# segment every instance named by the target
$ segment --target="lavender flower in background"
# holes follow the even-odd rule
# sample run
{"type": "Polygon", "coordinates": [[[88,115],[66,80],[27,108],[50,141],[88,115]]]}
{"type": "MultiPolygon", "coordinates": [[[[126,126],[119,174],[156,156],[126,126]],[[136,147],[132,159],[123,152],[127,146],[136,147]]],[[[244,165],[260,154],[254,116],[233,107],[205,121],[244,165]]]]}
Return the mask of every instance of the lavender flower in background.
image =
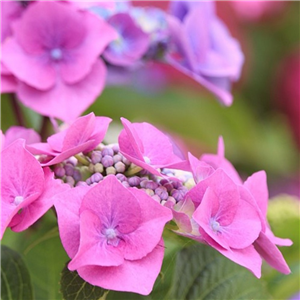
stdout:
{"type": "Polygon", "coordinates": [[[239,45],[237,41],[231,37],[226,27],[216,15],[214,11],[214,3],[210,2],[197,2],[193,3],[180,1],[172,3],[171,10],[175,16],[168,16],[168,21],[171,41],[168,50],[166,61],[182,72],[191,77],[216,95],[220,102],[226,105],[232,105],[232,97],[230,90],[232,81],[236,81],[239,77],[244,58],[239,45]]]}

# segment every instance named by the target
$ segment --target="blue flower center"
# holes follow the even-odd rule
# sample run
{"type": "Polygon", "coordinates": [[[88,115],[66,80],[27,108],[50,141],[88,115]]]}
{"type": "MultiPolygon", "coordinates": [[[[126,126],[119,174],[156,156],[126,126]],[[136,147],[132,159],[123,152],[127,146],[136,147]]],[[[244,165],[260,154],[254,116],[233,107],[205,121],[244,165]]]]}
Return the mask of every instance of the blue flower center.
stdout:
{"type": "Polygon", "coordinates": [[[23,202],[24,198],[23,196],[16,196],[13,203],[17,206],[22,202],[23,202]]]}
{"type": "Polygon", "coordinates": [[[217,233],[220,232],[220,227],[221,227],[219,223],[220,222],[218,222],[214,219],[212,218],[210,221],[210,225],[212,230],[217,233]]]}
{"type": "Polygon", "coordinates": [[[58,48],[55,48],[51,50],[50,55],[53,60],[61,60],[62,58],[62,50],[58,48]]]}
{"type": "Polygon", "coordinates": [[[104,230],[104,234],[107,241],[107,244],[111,245],[115,247],[118,246],[120,239],[118,236],[118,233],[116,229],[112,228],[108,228],[104,230]]]}

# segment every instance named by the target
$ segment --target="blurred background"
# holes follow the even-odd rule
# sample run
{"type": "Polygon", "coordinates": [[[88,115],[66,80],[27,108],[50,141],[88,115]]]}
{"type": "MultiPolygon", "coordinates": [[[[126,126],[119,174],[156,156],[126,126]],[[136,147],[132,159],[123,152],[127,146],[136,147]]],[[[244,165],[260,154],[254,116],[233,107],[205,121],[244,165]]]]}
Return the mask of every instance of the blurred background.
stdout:
{"type": "MultiPolygon", "coordinates": [[[[299,160],[300,138],[299,106],[300,98],[299,90],[300,58],[299,22],[300,3],[296,1],[236,2],[217,1],[217,13],[227,25],[233,36],[238,39],[245,55],[245,61],[241,79],[233,86],[234,102],[231,107],[223,107],[211,95],[195,82],[169,67],[156,63],[132,75],[132,85],[107,87],[99,98],[88,111],[92,111],[97,115],[110,116],[114,121],[108,138],[113,140],[120,128],[120,116],[135,122],[149,122],[173,135],[178,143],[197,156],[209,152],[216,153],[218,138],[222,134],[225,143],[226,155],[244,179],[253,173],[263,169],[267,172],[270,197],[268,217],[274,233],[280,237],[290,238],[295,242],[292,247],[281,249],[293,273],[287,276],[278,273],[265,266],[263,273],[270,292],[275,299],[289,299],[299,292],[299,160]]],[[[2,130],[5,131],[14,121],[9,102],[2,100],[2,130]]],[[[29,126],[37,128],[41,119],[35,113],[24,108],[29,126]]],[[[168,6],[168,1],[135,1],[134,5],[155,5],[165,10],[168,6]]]]}

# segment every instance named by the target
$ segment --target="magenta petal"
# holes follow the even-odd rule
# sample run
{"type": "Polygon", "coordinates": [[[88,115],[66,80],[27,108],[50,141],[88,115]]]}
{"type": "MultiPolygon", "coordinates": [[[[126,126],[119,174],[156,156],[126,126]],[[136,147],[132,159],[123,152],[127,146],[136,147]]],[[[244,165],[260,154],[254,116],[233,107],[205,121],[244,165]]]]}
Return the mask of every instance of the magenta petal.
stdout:
{"type": "Polygon", "coordinates": [[[291,272],[281,253],[278,249],[270,240],[266,235],[265,233],[261,232],[259,237],[255,242],[254,244],[255,248],[260,255],[265,259],[267,263],[280,272],[285,274],[289,274],[291,272]]]}
{"type": "Polygon", "coordinates": [[[69,189],[69,185],[63,183],[59,180],[54,179],[54,173],[48,168],[44,168],[45,180],[45,186],[42,194],[34,201],[29,205],[23,208],[21,212],[12,219],[11,224],[12,230],[17,232],[25,230],[35,222],[49,210],[53,205],[55,195],[65,191],[69,189]]]}
{"type": "Polygon", "coordinates": [[[211,175],[214,171],[214,169],[208,164],[204,162],[199,160],[190,153],[188,153],[188,156],[194,179],[196,183],[206,178],[211,175]]]}
{"type": "Polygon", "coordinates": [[[56,72],[52,65],[46,60],[40,57],[27,55],[27,54],[15,40],[16,39],[8,39],[2,46],[2,58],[3,62],[12,73],[19,79],[25,83],[35,88],[42,90],[46,90],[52,87],[55,83],[56,72]]]}
{"type": "Polygon", "coordinates": [[[75,270],[81,267],[89,265],[100,266],[117,266],[121,265],[124,261],[122,250],[122,245],[125,243],[121,241],[117,247],[107,244],[107,241],[105,237],[100,231],[103,230],[100,218],[92,212],[85,209],[80,215],[80,244],[79,249],[77,253],[73,258],[67,267],[71,270],[75,270]]]}
{"type": "Polygon", "coordinates": [[[138,199],[141,209],[141,222],[139,226],[135,231],[124,236],[124,240],[126,244],[124,251],[124,255],[125,259],[130,260],[134,260],[141,259],[153,250],[161,239],[163,230],[166,223],[172,219],[172,214],[171,210],[165,207],[154,201],[151,197],[147,195],[144,191],[131,188],[131,193],[138,199]]]}
{"type": "Polygon", "coordinates": [[[28,85],[21,83],[18,90],[18,97],[23,104],[38,112],[43,115],[60,119],[67,122],[71,122],[88,108],[92,104],[103,89],[105,83],[106,69],[103,62],[101,60],[97,60],[89,74],[84,79],[77,83],[72,85],[65,84],[58,79],[53,87],[46,91],[41,91],[33,88],[28,85]],[[59,104],[60,110],[56,109],[59,104]]]}
{"type": "Polygon", "coordinates": [[[265,218],[267,213],[268,199],[269,197],[268,192],[266,175],[265,171],[261,171],[254,173],[252,176],[248,177],[244,184],[244,187],[248,189],[249,191],[253,196],[257,203],[259,208],[261,211],[263,217],[265,218]]]}
{"type": "Polygon", "coordinates": [[[91,187],[85,186],[81,186],[69,190],[65,192],[55,195],[54,200],[54,206],[57,213],[58,219],[58,224],[60,236],[63,245],[66,251],[70,258],[73,258],[77,252],[79,247],[80,237],[80,229],[79,210],[84,196],[91,187]]]}
{"type": "Polygon", "coordinates": [[[88,11],[81,11],[80,14],[85,26],[86,34],[84,41],[77,47],[68,51],[69,59],[62,62],[60,71],[62,78],[65,83],[72,84],[76,83],[85,78],[91,71],[95,62],[108,44],[117,37],[117,33],[107,22],[103,20],[99,17],[88,11]]]}
{"type": "Polygon", "coordinates": [[[127,234],[136,230],[141,222],[141,209],[138,201],[133,194],[118,181],[115,176],[109,176],[92,188],[85,196],[82,204],[81,211],[86,210],[86,209],[94,212],[98,217],[102,219],[104,218],[107,226],[118,226],[118,231],[122,234],[127,234]]]}
{"type": "Polygon", "coordinates": [[[152,290],[156,279],[161,269],[164,252],[163,242],[161,241],[152,252],[142,259],[133,261],[125,261],[122,265],[114,267],[108,267],[88,266],[80,268],[77,270],[80,277],[81,277],[86,281],[93,285],[99,286],[105,289],[130,292],[138,293],[144,295],[148,295],[152,290]]]}

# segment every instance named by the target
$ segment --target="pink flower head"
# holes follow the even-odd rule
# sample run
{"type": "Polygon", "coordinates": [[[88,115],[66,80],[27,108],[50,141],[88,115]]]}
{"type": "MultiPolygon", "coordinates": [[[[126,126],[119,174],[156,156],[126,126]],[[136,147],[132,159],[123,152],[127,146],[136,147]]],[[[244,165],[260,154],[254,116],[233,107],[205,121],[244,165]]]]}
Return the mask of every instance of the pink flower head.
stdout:
{"type": "Polygon", "coordinates": [[[104,57],[109,63],[120,66],[128,66],[132,65],[142,57],[148,49],[150,40],[148,35],[139,28],[129,14],[123,13],[117,13],[108,19],[108,23],[115,28],[119,35],[115,40],[111,42],[104,52],[103,55],[104,57]]]}
{"type": "Polygon", "coordinates": [[[200,159],[201,162],[204,162],[211,166],[214,170],[221,169],[237,184],[243,185],[241,184],[243,184],[241,179],[239,175],[232,164],[225,158],[225,151],[224,142],[222,137],[219,137],[218,148],[217,154],[203,154],[200,159]]]}
{"type": "Polygon", "coordinates": [[[1,154],[1,239],[7,227],[11,227],[13,230],[18,232],[26,229],[41,217],[53,204],[53,196],[58,193],[66,190],[68,186],[60,183],[62,181],[53,179],[53,175],[48,168],[42,169],[39,163],[25,148],[25,140],[18,139],[3,150],[1,154]]]}
{"type": "Polygon", "coordinates": [[[3,145],[2,144],[3,149],[12,143],[16,140],[20,138],[25,140],[25,143],[28,144],[38,143],[42,140],[41,139],[39,135],[36,131],[32,129],[19,126],[12,126],[5,133],[3,145]]]}
{"type": "Polygon", "coordinates": [[[83,279],[92,284],[108,289],[134,292],[146,295],[150,293],[161,268],[163,256],[162,232],[166,222],[172,219],[171,211],[157,203],[143,191],[133,188],[125,188],[114,176],[109,175],[101,182],[93,187],[80,187],[59,195],[55,201],[55,207],[57,211],[59,228],[62,242],[67,252],[72,259],[68,266],[70,270],[76,270],[83,279]],[[132,274],[139,274],[133,277],[132,274]]]}
{"type": "Polygon", "coordinates": [[[289,274],[290,270],[281,253],[275,245],[284,246],[288,246],[292,245],[292,241],[288,239],[282,239],[274,236],[274,235],[270,228],[266,218],[267,213],[268,197],[268,192],[266,178],[266,173],[262,171],[255,173],[246,180],[244,184],[245,189],[247,189],[253,197],[256,203],[260,213],[262,222],[262,229],[260,234],[258,238],[254,244],[256,250],[272,267],[285,274],[289,274]]]}
{"type": "Polygon", "coordinates": [[[180,71],[194,79],[214,94],[216,95],[220,102],[228,106],[232,104],[232,95],[230,94],[231,82],[236,81],[239,77],[244,58],[237,41],[231,37],[226,27],[216,15],[214,9],[214,3],[210,1],[194,3],[180,1],[173,4],[173,12],[176,12],[177,18],[169,15],[168,19],[170,34],[174,47],[170,47],[170,51],[167,59],[169,63],[180,71]],[[179,10],[183,10],[180,14],[179,10]]]}
{"type": "Polygon", "coordinates": [[[104,137],[111,119],[107,117],[95,117],[94,112],[79,118],[68,128],[47,138],[47,143],[41,143],[33,144],[27,147],[33,154],[44,154],[53,157],[50,160],[42,164],[45,166],[49,166],[60,162],[72,156],[81,152],[87,152],[92,150],[99,144],[100,144],[104,137]]]}
{"type": "Polygon", "coordinates": [[[162,168],[181,169],[185,170],[188,169],[188,165],[182,156],[175,144],[171,141],[169,137],[149,123],[131,123],[124,118],[120,118],[124,127],[119,136],[119,144],[121,153],[129,160],[138,166],[139,166],[153,174],[161,176],[161,173],[156,169],[162,168]]]}
{"type": "Polygon", "coordinates": [[[20,99],[24,104],[44,115],[56,117],[66,121],[72,120],[82,113],[95,99],[102,89],[105,81],[105,68],[102,61],[98,58],[110,41],[115,38],[116,32],[104,21],[95,15],[87,11],[80,10],[71,4],[59,2],[41,2],[31,4],[20,18],[13,25],[13,36],[4,42],[2,52],[2,60],[5,65],[21,82],[17,92],[20,99]]]}

